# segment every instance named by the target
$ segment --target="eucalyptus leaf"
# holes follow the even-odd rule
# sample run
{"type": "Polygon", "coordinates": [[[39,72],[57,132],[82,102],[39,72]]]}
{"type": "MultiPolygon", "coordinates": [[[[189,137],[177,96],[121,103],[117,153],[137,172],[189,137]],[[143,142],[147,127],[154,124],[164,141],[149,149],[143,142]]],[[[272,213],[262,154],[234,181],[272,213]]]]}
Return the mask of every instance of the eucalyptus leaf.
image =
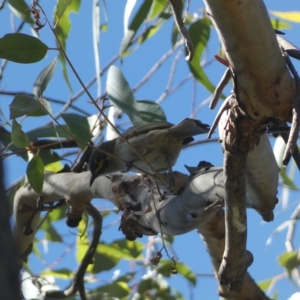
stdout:
{"type": "Polygon", "coordinates": [[[48,126],[46,126],[38,127],[38,128],[31,130],[27,132],[28,137],[32,140],[40,138],[49,137],[57,138],[58,135],[61,138],[70,138],[70,135],[67,133],[70,132],[70,128],[66,125],[55,126],[52,124],[48,126]]]}
{"type": "MultiPolygon", "coordinates": [[[[197,280],[196,276],[195,275],[188,266],[182,263],[176,263],[176,269],[178,273],[179,274],[186,278],[193,286],[196,286],[197,280]]],[[[161,260],[158,268],[157,271],[163,275],[167,277],[170,277],[171,275],[170,271],[173,266],[173,262],[170,260],[161,260]]]]}
{"type": "Polygon", "coordinates": [[[52,78],[56,68],[57,64],[57,56],[48,66],[44,68],[37,78],[34,84],[33,90],[33,94],[37,97],[40,98],[45,90],[48,84],[52,78]]]}
{"type": "Polygon", "coordinates": [[[12,125],[11,139],[14,145],[19,148],[25,148],[29,146],[29,139],[27,135],[23,132],[22,127],[20,124],[19,125],[15,119],[14,118],[12,125]]]}
{"type": "Polygon", "coordinates": [[[64,279],[72,279],[74,276],[74,272],[68,269],[64,268],[65,269],[61,269],[53,270],[47,269],[41,272],[40,276],[53,276],[57,278],[64,279]]]}
{"type": "Polygon", "coordinates": [[[24,21],[28,23],[32,24],[34,23],[32,18],[31,17],[31,12],[28,6],[24,0],[8,0],[8,3],[10,7],[14,14],[24,21]]]}
{"type": "Polygon", "coordinates": [[[167,0],[153,0],[153,5],[152,3],[150,14],[148,19],[151,20],[153,19],[165,9],[165,7],[169,5],[169,1],[167,0]]]}
{"type": "Polygon", "coordinates": [[[290,189],[293,190],[298,191],[299,189],[295,183],[293,181],[288,175],[286,172],[286,171],[283,167],[280,171],[280,175],[282,179],[282,183],[290,189]]]}
{"type": "Polygon", "coordinates": [[[276,11],[270,11],[270,13],[282,19],[292,22],[300,23],[300,11],[290,11],[286,12],[276,11]]]}
{"type": "Polygon", "coordinates": [[[50,102],[45,99],[41,97],[39,99],[39,108],[36,110],[30,113],[28,113],[28,116],[36,117],[48,115],[48,114],[52,115],[52,110],[50,102]]]}
{"type": "Polygon", "coordinates": [[[9,106],[10,110],[10,119],[14,119],[18,117],[26,115],[37,110],[40,106],[40,104],[36,97],[26,94],[17,94],[14,98],[12,102],[9,106]]]}
{"type": "Polygon", "coordinates": [[[129,241],[125,239],[120,239],[122,240],[117,240],[110,244],[108,244],[100,243],[97,249],[97,252],[102,253],[109,253],[110,255],[118,258],[127,259],[139,258],[143,249],[144,248],[142,243],[135,241],[129,241]]]}
{"type": "Polygon", "coordinates": [[[71,0],[58,0],[57,3],[55,14],[55,16],[59,19],[61,18],[67,9],[69,5],[71,2],[71,0]]]}
{"type": "Polygon", "coordinates": [[[21,33],[14,33],[10,34],[6,34],[4,37],[0,38],[0,57],[14,62],[27,64],[28,63],[32,63],[37,62],[44,58],[48,50],[48,47],[38,39],[38,38],[21,33]]]}
{"type": "Polygon", "coordinates": [[[85,148],[87,143],[91,140],[92,136],[87,118],[77,114],[73,113],[66,113],[62,114],[62,117],[65,121],[69,127],[72,133],[76,139],[80,148],[83,149],[85,148]]]}
{"type": "Polygon", "coordinates": [[[288,23],[276,18],[277,19],[272,19],[274,18],[270,19],[271,23],[273,28],[277,30],[288,29],[292,28],[291,27],[290,23],[288,23]]]}
{"type": "Polygon", "coordinates": [[[166,115],[165,114],[163,110],[158,104],[153,101],[147,100],[138,100],[137,103],[137,108],[143,121],[148,123],[152,122],[163,121],[167,121],[166,115]]]}
{"type": "Polygon", "coordinates": [[[40,228],[46,233],[45,239],[48,241],[55,242],[62,242],[62,239],[60,235],[54,227],[48,218],[46,218],[42,224],[40,228]]]}
{"type": "Polygon", "coordinates": [[[119,281],[108,284],[106,284],[96,289],[94,292],[97,292],[98,297],[102,297],[98,299],[104,299],[108,298],[104,295],[108,295],[112,298],[110,299],[124,299],[126,296],[126,299],[128,299],[127,297],[131,291],[131,289],[127,283],[125,282],[119,281]]]}
{"type": "Polygon", "coordinates": [[[133,124],[136,125],[143,123],[143,121],[139,113],[138,109],[138,105],[134,96],[127,81],[120,70],[115,66],[111,66],[108,71],[106,86],[107,94],[111,102],[129,116],[130,119],[133,124]]]}
{"type": "Polygon", "coordinates": [[[144,0],[143,4],[142,4],[130,23],[129,27],[126,31],[121,43],[120,52],[121,56],[122,55],[126,52],[138,30],[146,18],[149,12],[152,5],[152,0],[144,0]]]}
{"type": "Polygon", "coordinates": [[[165,9],[154,22],[151,26],[148,27],[138,40],[141,45],[142,43],[150,38],[159,31],[163,24],[172,16],[172,12],[170,6],[167,6],[165,9]]]}
{"type": "Polygon", "coordinates": [[[191,62],[188,62],[188,67],[189,65],[190,70],[196,79],[207,89],[211,92],[214,92],[215,88],[208,78],[200,65],[203,52],[206,47],[210,35],[210,31],[211,21],[207,18],[202,18],[191,25],[189,29],[189,33],[194,47],[194,56],[191,62]]]}
{"type": "MultiPolygon", "coordinates": [[[[71,22],[69,16],[72,13],[76,13],[79,11],[81,0],[73,0],[68,3],[68,0],[58,0],[56,8],[54,14],[54,22],[56,22],[58,17],[59,21],[54,29],[56,34],[56,35],[60,42],[63,48],[66,49],[68,36],[71,29],[71,22]]],[[[62,65],[63,72],[64,78],[70,91],[72,92],[72,89],[68,74],[67,68],[67,64],[66,60],[64,56],[60,54],[59,59],[62,65]]]]}
{"type": "Polygon", "coordinates": [[[298,268],[298,267],[300,264],[300,260],[298,251],[293,251],[289,252],[285,252],[278,257],[278,261],[281,266],[285,268],[289,275],[290,276],[293,269],[298,268]]]}
{"type": "Polygon", "coordinates": [[[265,280],[258,282],[258,285],[262,291],[266,292],[274,281],[275,277],[267,280],[265,280]]]}
{"type": "Polygon", "coordinates": [[[40,194],[43,188],[44,176],[44,165],[42,160],[39,155],[34,155],[32,159],[29,162],[27,166],[26,173],[28,181],[31,187],[38,194],[40,194]]]}

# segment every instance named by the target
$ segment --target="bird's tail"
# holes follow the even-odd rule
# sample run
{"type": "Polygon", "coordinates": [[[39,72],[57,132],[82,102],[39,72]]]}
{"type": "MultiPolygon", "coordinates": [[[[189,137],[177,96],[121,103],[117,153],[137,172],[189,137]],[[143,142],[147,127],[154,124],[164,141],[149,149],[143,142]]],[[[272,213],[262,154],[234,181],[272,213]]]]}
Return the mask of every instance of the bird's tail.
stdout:
{"type": "Polygon", "coordinates": [[[176,133],[177,136],[183,139],[189,138],[193,136],[201,134],[208,133],[210,128],[208,124],[204,124],[199,120],[188,118],[187,118],[183,120],[183,121],[176,125],[172,126],[169,130],[170,134],[172,132],[176,133]]]}

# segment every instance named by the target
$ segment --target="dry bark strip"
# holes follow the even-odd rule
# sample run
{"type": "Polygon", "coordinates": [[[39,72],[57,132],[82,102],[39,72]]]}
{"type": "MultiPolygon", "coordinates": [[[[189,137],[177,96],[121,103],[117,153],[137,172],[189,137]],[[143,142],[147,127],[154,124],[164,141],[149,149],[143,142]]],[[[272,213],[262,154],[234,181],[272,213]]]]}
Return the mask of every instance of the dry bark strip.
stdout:
{"type": "Polygon", "coordinates": [[[245,179],[247,154],[255,148],[265,127],[272,122],[280,121],[292,121],[291,114],[296,92],[295,83],[288,70],[269,20],[268,14],[262,0],[255,0],[231,1],[226,0],[205,0],[208,16],[210,16],[215,26],[221,41],[232,72],[235,87],[234,94],[236,102],[232,103],[223,139],[223,149],[225,153],[224,170],[225,178],[225,211],[226,243],[223,257],[218,274],[221,284],[226,284],[229,290],[238,290],[242,287],[247,268],[251,263],[252,259],[250,253],[246,251],[246,238],[247,234],[246,213],[245,179]]]}

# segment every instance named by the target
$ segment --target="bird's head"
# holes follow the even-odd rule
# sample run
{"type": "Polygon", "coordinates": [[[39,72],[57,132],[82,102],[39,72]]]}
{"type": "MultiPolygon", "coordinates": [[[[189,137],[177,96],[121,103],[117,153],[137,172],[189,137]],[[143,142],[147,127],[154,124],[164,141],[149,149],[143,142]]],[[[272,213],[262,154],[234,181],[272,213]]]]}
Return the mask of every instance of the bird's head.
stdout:
{"type": "Polygon", "coordinates": [[[90,186],[91,186],[96,177],[107,174],[112,173],[117,171],[115,163],[113,158],[105,153],[105,152],[114,154],[113,153],[115,144],[115,140],[110,140],[112,141],[107,141],[103,143],[97,148],[92,152],[89,163],[89,167],[91,174],[90,182],[90,186]],[[104,152],[100,151],[103,150],[104,152]]]}
{"type": "Polygon", "coordinates": [[[91,186],[96,177],[103,173],[109,164],[108,157],[107,155],[101,152],[97,149],[95,149],[92,154],[90,160],[89,165],[91,174],[90,185],[91,186]]]}

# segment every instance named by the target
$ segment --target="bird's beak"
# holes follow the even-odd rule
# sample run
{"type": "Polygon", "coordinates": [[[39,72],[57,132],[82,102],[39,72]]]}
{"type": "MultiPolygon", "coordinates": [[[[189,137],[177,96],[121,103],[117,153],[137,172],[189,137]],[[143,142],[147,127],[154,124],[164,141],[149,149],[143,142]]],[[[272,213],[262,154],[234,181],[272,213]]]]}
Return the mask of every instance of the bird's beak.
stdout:
{"type": "Polygon", "coordinates": [[[92,173],[91,175],[90,182],[90,187],[91,187],[93,183],[97,176],[95,176],[97,175],[92,173]]]}

